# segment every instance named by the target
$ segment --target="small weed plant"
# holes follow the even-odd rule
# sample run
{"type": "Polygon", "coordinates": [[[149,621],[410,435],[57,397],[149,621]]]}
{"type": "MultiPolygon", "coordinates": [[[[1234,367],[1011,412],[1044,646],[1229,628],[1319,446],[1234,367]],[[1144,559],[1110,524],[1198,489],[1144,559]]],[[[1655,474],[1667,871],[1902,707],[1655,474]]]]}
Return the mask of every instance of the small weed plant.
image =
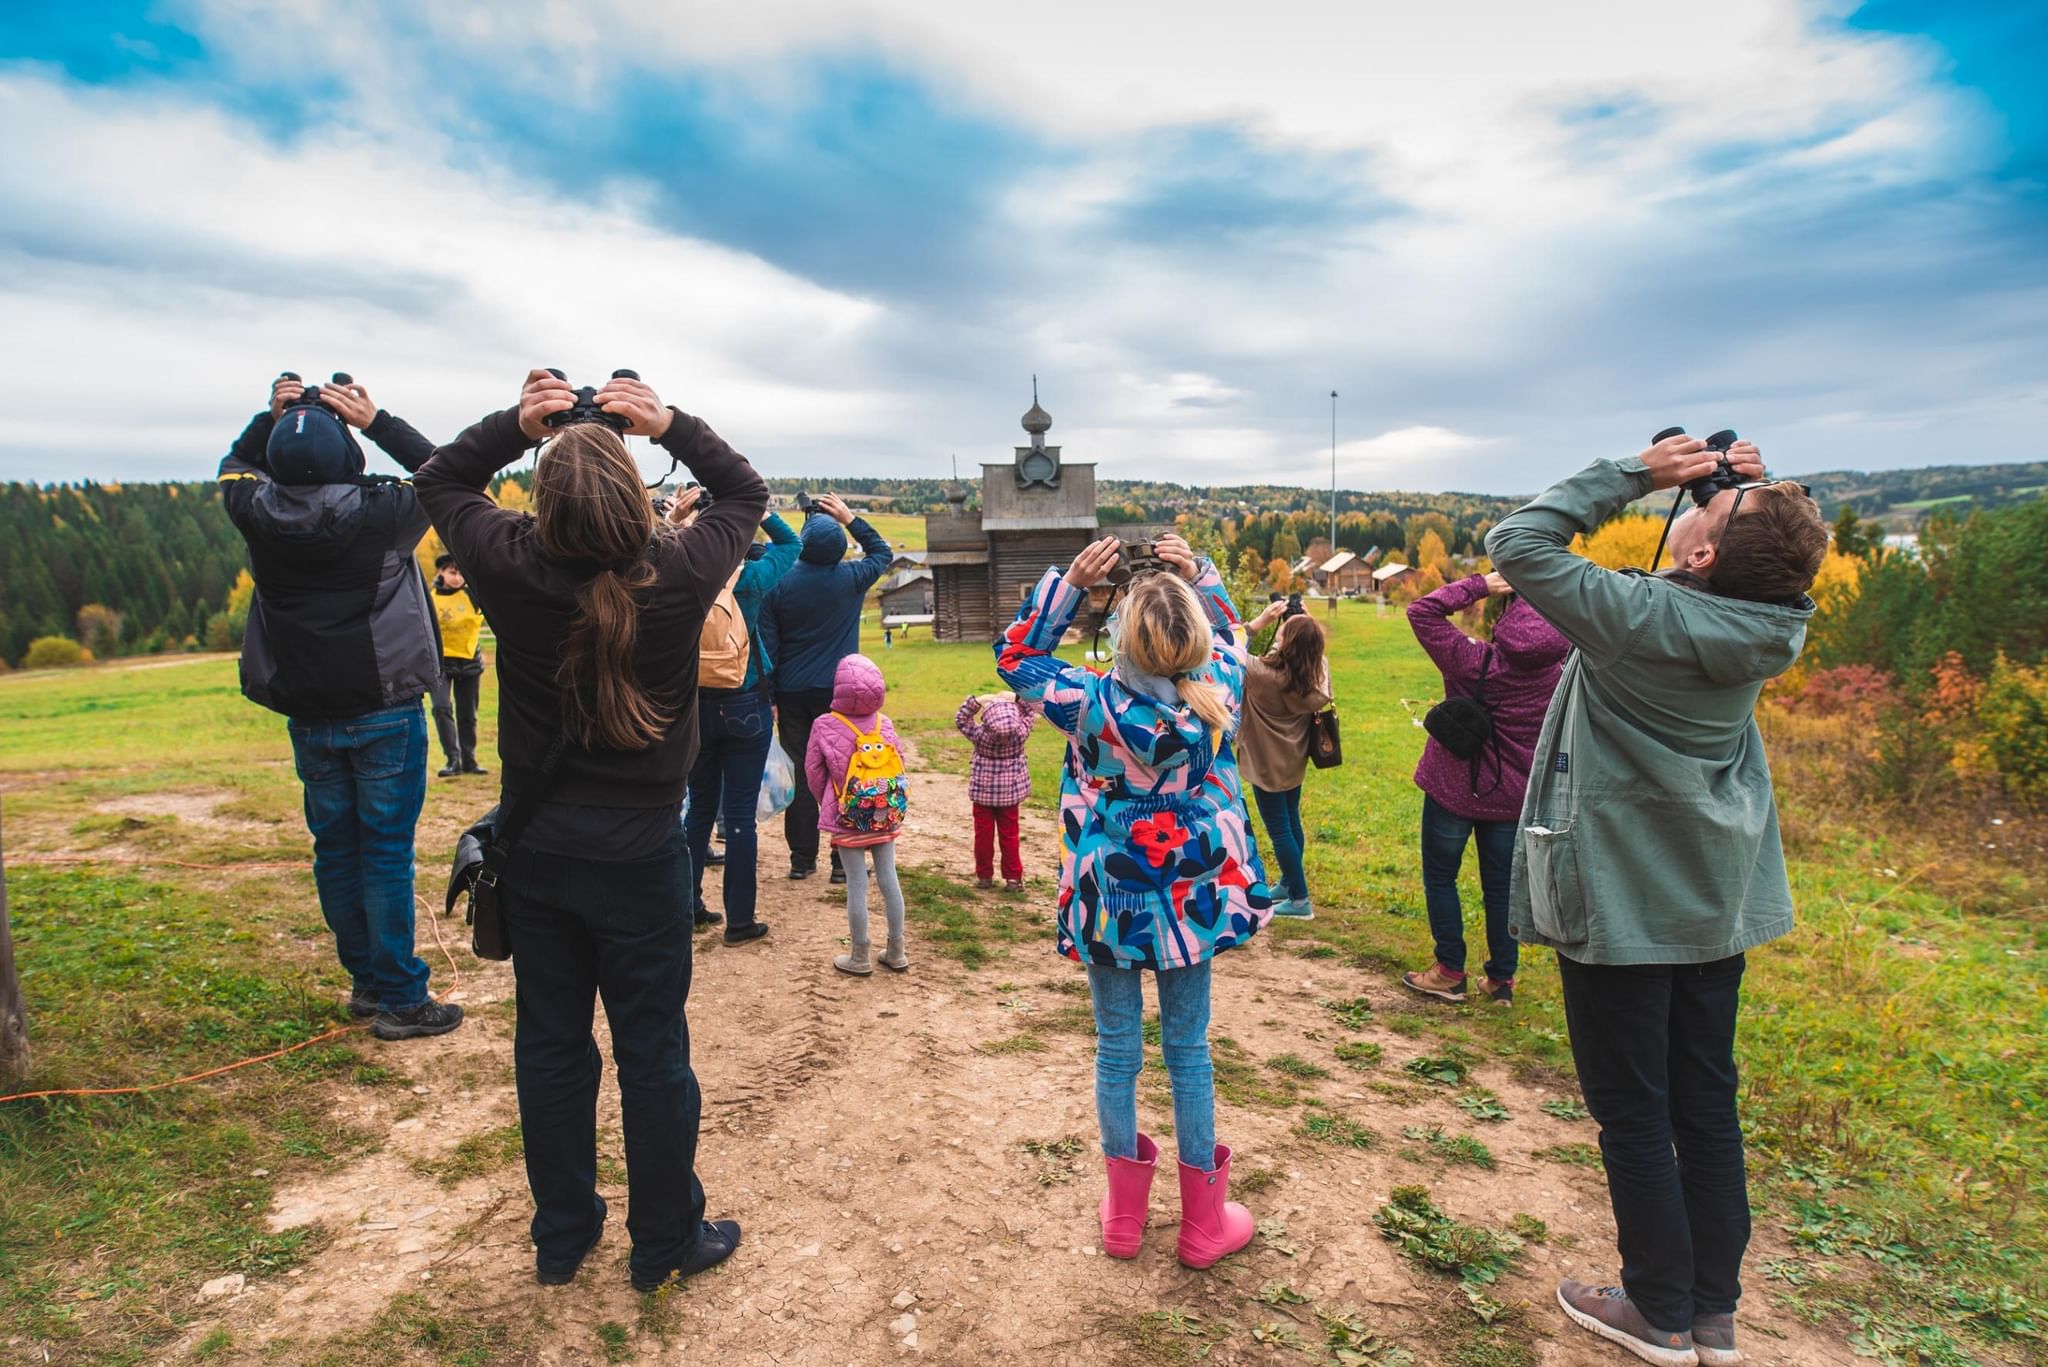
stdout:
{"type": "Polygon", "coordinates": [[[1381,1206],[1373,1219],[1380,1232],[1411,1260],[1472,1286],[1489,1286],[1510,1268],[1522,1245],[1515,1235],[1455,1220],[1435,1205],[1426,1186],[1394,1187],[1389,1202],[1381,1206]]]}

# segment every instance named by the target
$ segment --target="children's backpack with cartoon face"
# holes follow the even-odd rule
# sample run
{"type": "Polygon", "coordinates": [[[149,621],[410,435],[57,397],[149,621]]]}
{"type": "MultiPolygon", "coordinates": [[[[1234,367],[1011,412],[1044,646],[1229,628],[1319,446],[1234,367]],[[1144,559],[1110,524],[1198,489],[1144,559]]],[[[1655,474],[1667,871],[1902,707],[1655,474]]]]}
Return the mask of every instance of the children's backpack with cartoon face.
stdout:
{"type": "Polygon", "coordinates": [[[907,811],[907,786],[901,754],[879,729],[866,733],[842,714],[834,711],[833,715],[854,734],[856,741],[843,779],[838,788],[838,825],[841,830],[863,835],[892,834],[901,828],[907,811]]]}

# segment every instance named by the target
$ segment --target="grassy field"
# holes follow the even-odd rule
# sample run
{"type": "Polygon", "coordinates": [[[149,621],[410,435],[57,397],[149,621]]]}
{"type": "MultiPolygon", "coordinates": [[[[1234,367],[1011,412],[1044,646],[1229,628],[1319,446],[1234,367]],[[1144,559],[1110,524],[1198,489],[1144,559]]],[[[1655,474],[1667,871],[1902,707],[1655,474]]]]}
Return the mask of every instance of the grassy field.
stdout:
{"type": "MultiPolygon", "coordinates": [[[[1748,1288],[1815,1319],[1841,1324],[1862,1350],[1890,1362],[1961,1364],[1987,1351],[2003,1360],[2043,1361],[2043,1303],[2048,1303],[2048,870],[2011,853],[2010,828],[1973,830],[1961,818],[1851,806],[1829,786],[1781,773],[1787,846],[1802,923],[1788,938],[1752,953],[1741,1046],[1759,1220],[1789,1230],[1799,1256],[1748,1267],[1748,1288]]],[[[346,987],[323,937],[308,878],[301,871],[223,877],[203,865],[301,856],[304,834],[281,720],[239,699],[231,661],[0,678],[0,783],[6,784],[8,876],[40,1088],[149,1082],[306,1039],[342,1023],[335,1003],[346,987]],[[117,845],[202,867],[29,862],[117,845]]],[[[272,1273],[316,1248],[306,1236],[263,1233],[262,1214],[276,1178],[296,1165],[334,1163],[376,1141],[327,1118],[334,1089],[400,1087],[409,1080],[341,1042],[203,1085],[152,1096],[0,1105],[0,1326],[48,1342],[92,1344],[91,1361],[141,1361],[192,1311],[159,1288],[192,1267],[272,1273]]],[[[1428,962],[1415,846],[1421,796],[1409,779],[1422,736],[1414,719],[1438,688],[1399,613],[1346,604],[1334,623],[1333,654],[1348,762],[1311,776],[1305,804],[1309,872],[1319,910],[1311,947],[1387,974],[1428,962]]],[[[912,640],[870,649],[891,685],[889,710],[932,767],[964,769],[967,748],[950,730],[960,698],[996,685],[989,649],[912,640]]],[[[1381,1022],[1508,1062],[1521,1076],[1554,1079],[1570,1069],[1553,961],[1527,954],[1514,1012],[1414,1013],[1381,1022]]],[[[438,784],[422,828],[422,869],[440,866],[454,833],[473,812],[477,790],[438,784]]],[[[1031,745],[1039,801],[1056,791],[1060,742],[1042,727],[1031,745]]],[[[1282,924],[1271,932],[1283,947],[1312,928],[1282,924]]]]}

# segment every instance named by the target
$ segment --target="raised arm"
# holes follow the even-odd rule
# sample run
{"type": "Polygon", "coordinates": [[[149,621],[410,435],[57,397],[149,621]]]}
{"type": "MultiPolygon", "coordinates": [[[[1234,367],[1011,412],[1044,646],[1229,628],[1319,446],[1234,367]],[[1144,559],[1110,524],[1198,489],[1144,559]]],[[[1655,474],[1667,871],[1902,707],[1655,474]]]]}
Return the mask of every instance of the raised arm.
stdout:
{"type": "Polygon", "coordinates": [[[1476,676],[1482,665],[1486,647],[1468,637],[1450,620],[1451,616],[1488,597],[1489,591],[1485,574],[1475,574],[1442,587],[1412,602],[1406,610],[1408,622],[1419,643],[1446,678],[1467,678],[1476,676]]]}
{"type": "Polygon", "coordinates": [[[769,541],[760,558],[747,561],[737,588],[742,592],[758,596],[767,594],[789,569],[795,564],[801,549],[800,538],[777,513],[770,511],[760,524],[769,541]]]}
{"type": "Polygon", "coordinates": [[[956,712],[955,719],[956,729],[971,741],[978,741],[985,727],[980,718],[981,705],[979,695],[970,695],[960,706],[956,712]]]}
{"type": "MultiPolygon", "coordinates": [[[[707,607],[742,561],[767,509],[768,489],[758,472],[700,419],[670,407],[668,424],[657,440],[662,449],[680,460],[712,496],[712,505],[675,539],[688,576],[697,587],[702,605],[707,607]]],[[[615,380],[610,383],[623,388],[628,382],[615,380]]]]}
{"type": "Polygon", "coordinates": [[[1018,616],[994,644],[998,674],[1020,699],[1042,704],[1045,716],[1062,731],[1073,736],[1099,685],[1097,675],[1058,659],[1054,653],[1087,593],[1055,568],[1050,568],[1021,607],[1018,616]]]}
{"type": "Polygon", "coordinates": [[[864,593],[883,577],[894,558],[893,550],[882,536],[862,518],[856,516],[846,526],[865,553],[861,559],[852,563],[854,578],[864,593]]]}
{"type": "Polygon", "coordinates": [[[404,420],[378,407],[363,385],[351,381],[319,386],[319,402],[343,421],[361,432],[408,472],[416,472],[433,453],[434,445],[404,420]]]}
{"type": "Polygon", "coordinates": [[[521,428],[518,407],[488,415],[434,453],[414,475],[413,485],[441,541],[472,578],[524,521],[524,515],[497,506],[485,492],[491,479],[500,469],[520,459],[533,443],[521,428]]]}

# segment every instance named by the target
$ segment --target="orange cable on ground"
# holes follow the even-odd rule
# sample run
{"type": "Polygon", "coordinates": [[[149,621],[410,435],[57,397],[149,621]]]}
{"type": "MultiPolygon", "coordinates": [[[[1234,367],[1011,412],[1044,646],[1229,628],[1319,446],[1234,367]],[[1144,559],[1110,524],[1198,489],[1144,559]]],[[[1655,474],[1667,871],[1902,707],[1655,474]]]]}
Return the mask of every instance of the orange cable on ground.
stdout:
{"type": "Polygon", "coordinates": [[[89,1089],[53,1089],[0,1096],[0,1104],[31,1099],[68,1096],[109,1096],[148,1093],[202,1080],[256,1064],[273,1060],[296,1051],[366,1028],[358,1024],[336,1028],[302,1042],[265,1054],[169,1081],[137,1086],[89,1089]]]}
{"type": "Polygon", "coordinates": [[[439,927],[439,918],[420,895],[415,893],[416,912],[424,914],[432,930],[438,946],[448,962],[453,983],[456,988],[460,988],[462,979],[459,969],[445,942],[439,927]]]}

